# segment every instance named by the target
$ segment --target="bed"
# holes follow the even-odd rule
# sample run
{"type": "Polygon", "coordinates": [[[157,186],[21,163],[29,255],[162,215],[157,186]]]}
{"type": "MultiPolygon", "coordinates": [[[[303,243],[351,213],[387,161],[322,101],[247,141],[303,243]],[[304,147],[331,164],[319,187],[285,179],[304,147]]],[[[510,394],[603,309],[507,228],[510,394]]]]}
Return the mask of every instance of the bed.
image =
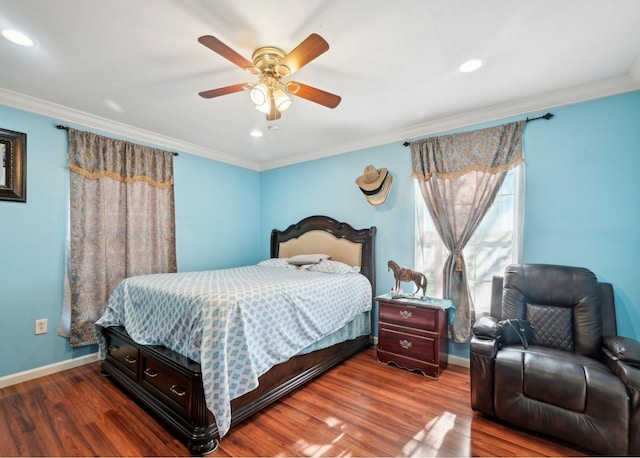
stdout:
{"type": "Polygon", "coordinates": [[[197,273],[162,274],[126,279],[114,291],[104,316],[96,323],[103,372],[147,408],[187,446],[193,455],[202,455],[215,450],[221,437],[236,424],[370,345],[373,326],[372,298],[375,294],[375,269],[374,246],[376,228],[355,229],[350,225],[325,216],[310,216],[282,231],[274,229],[271,234],[271,257],[254,266],[197,273]],[[330,257],[320,262],[303,260],[291,266],[291,260],[323,253],[330,257]],[[229,307],[208,304],[203,297],[223,304],[229,296],[229,307]],[[305,296],[301,291],[317,287],[323,292],[305,296]],[[277,287],[269,283],[272,276],[278,282],[277,287]],[[331,311],[330,307],[340,307],[340,313],[331,311]]]}

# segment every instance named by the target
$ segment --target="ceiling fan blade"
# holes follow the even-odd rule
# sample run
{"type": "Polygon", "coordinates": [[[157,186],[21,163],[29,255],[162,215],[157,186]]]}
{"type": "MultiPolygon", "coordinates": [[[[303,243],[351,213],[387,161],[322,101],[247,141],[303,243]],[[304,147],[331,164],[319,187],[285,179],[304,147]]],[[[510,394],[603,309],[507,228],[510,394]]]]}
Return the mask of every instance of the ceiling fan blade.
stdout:
{"type": "MultiPolygon", "coordinates": [[[[251,61],[250,61],[213,36],[209,35],[198,37],[198,41],[205,46],[217,53],[242,69],[256,69],[251,61]]],[[[253,73],[256,71],[247,70],[253,73]]]]}
{"type": "Polygon", "coordinates": [[[205,91],[199,93],[200,96],[207,99],[229,94],[239,92],[247,89],[248,85],[245,83],[242,83],[233,85],[205,91]]]}
{"type": "Polygon", "coordinates": [[[340,96],[297,82],[291,81],[286,84],[287,91],[291,94],[308,100],[322,105],[329,108],[336,108],[341,101],[341,97],[340,96]]]}
{"type": "Polygon", "coordinates": [[[275,104],[275,101],[272,97],[271,101],[269,114],[267,112],[266,117],[267,121],[273,121],[281,118],[281,113],[277,108],[275,104]]]}
{"type": "Polygon", "coordinates": [[[329,49],[329,44],[320,36],[314,33],[301,42],[300,44],[284,57],[280,63],[280,66],[283,66],[289,69],[289,74],[292,74],[325,52],[329,49]]]}

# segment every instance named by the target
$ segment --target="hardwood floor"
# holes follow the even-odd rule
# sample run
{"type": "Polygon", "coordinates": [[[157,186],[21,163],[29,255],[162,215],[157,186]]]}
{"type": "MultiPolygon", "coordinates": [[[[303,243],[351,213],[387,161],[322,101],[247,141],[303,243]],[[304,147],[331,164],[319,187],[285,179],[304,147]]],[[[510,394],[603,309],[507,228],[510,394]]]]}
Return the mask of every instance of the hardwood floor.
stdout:
{"type": "MultiPolygon", "coordinates": [[[[222,439],[219,449],[210,456],[559,456],[581,456],[589,454],[562,442],[507,426],[474,412],[469,405],[469,369],[449,365],[438,381],[376,362],[373,349],[361,353],[234,428],[222,439]]],[[[98,362],[0,390],[0,456],[185,456],[189,451],[146,412],[99,372],[98,362]]]]}

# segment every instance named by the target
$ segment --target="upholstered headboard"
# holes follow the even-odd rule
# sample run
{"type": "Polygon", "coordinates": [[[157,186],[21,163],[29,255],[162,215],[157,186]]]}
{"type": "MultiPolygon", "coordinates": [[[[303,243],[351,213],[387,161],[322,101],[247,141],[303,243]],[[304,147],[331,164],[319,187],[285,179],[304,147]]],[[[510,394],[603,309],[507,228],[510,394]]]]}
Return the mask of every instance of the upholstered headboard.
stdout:
{"type": "Polygon", "coordinates": [[[360,267],[360,272],[368,278],[372,285],[372,291],[375,296],[375,266],[374,247],[376,228],[355,229],[347,223],[341,222],[327,216],[318,215],[306,218],[282,231],[274,229],[271,235],[271,257],[279,257],[283,258],[301,254],[313,254],[320,253],[330,255],[333,260],[360,267]]]}

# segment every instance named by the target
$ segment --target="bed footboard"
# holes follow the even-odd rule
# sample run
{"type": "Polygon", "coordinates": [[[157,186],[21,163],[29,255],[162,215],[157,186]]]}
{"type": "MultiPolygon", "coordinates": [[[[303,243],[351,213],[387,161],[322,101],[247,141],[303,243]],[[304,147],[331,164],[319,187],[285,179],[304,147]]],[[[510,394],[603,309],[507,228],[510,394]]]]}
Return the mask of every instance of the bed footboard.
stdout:
{"type": "Polygon", "coordinates": [[[202,455],[214,451],[218,445],[218,433],[213,416],[206,406],[202,384],[202,376],[199,364],[177,353],[160,346],[146,346],[135,343],[128,335],[123,327],[109,327],[104,329],[104,334],[107,341],[107,354],[102,366],[103,374],[109,375],[130,394],[161,420],[165,426],[183,441],[193,455],[202,455]]]}
{"type": "MultiPolygon", "coordinates": [[[[164,347],[139,345],[130,338],[123,327],[108,327],[103,330],[107,343],[107,355],[102,364],[102,373],[109,376],[153,414],[185,444],[192,455],[202,455],[213,452],[218,446],[218,430],[213,416],[207,408],[202,385],[202,377],[199,364],[164,347]]],[[[298,355],[283,363],[276,366],[259,378],[260,385],[254,390],[232,401],[232,426],[238,423],[348,358],[370,346],[368,335],[303,355],[298,355]]]]}

